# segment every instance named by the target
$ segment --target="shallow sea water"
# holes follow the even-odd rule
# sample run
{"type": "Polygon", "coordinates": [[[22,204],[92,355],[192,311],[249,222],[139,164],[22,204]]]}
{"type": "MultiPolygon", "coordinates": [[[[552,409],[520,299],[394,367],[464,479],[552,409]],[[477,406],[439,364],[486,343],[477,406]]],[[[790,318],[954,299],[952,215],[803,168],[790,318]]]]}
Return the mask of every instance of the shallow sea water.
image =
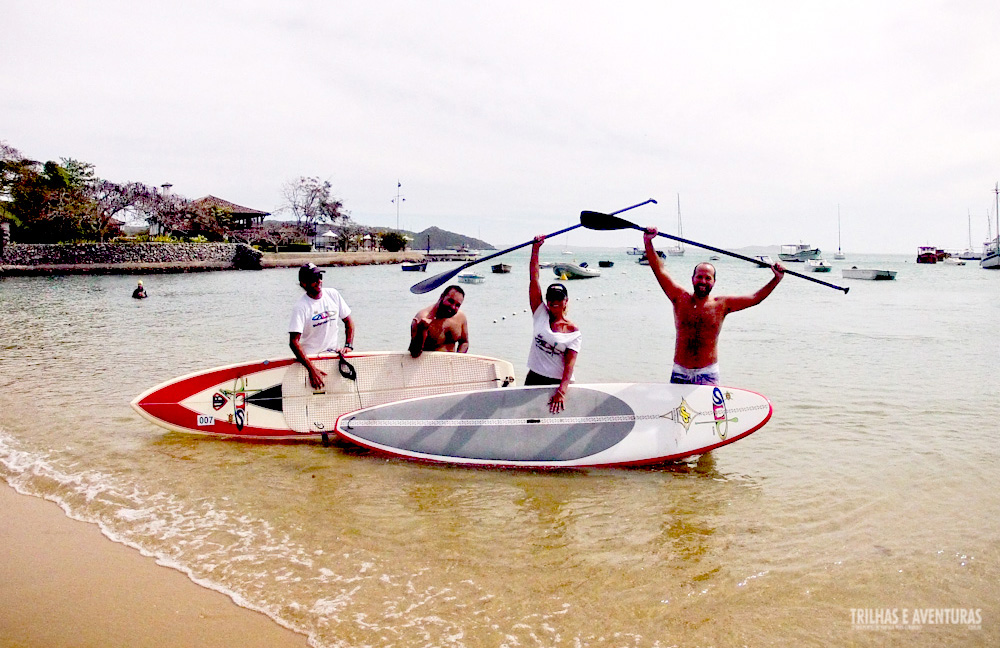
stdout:
{"type": "MultiPolygon", "coordinates": [[[[128,544],[302,633],[316,646],[540,646],[997,645],[1000,641],[998,434],[1000,275],[969,266],[918,266],[908,257],[852,257],[821,279],[852,287],[849,295],[789,276],[763,305],[728,317],[721,340],[723,383],[765,393],[775,406],[771,422],[748,438],[690,461],[651,468],[556,471],[485,470],[431,465],[388,459],[343,445],[233,441],[171,433],[143,421],[127,403],[153,384],[210,366],[288,355],[286,325],[291,306],[301,293],[293,269],[143,277],[150,299],[131,300],[135,277],[4,278],[0,289],[0,475],[20,491],[58,501],[71,517],[97,523],[110,538],[128,544]],[[851,610],[978,609],[982,622],[871,628],[851,610]],[[852,281],[839,277],[844,264],[898,270],[895,282],[852,281]]],[[[570,315],[585,331],[577,381],[667,381],[673,349],[672,311],[649,272],[619,249],[578,253],[579,261],[615,260],[599,279],[570,282],[570,315]]],[[[437,297],[408,293],[409,284],[453,266],[432,263],[426,276],[400,272],[396,265],[329,269],[325,277],[354,308],[358,350],[404,350],[411,315],[437,297]]],[[[510,254],[511,275],[488,274],[485,285],[466,286],[473,352],[511,360],[523,379],[528,340],[526,253],[510,254]]],[[[725,258],[718,262],[718,293],[751,293],[771,274],[725,258]]],[[[691,250],[667,266],[683,278],[701,257],[691,250]]]]}

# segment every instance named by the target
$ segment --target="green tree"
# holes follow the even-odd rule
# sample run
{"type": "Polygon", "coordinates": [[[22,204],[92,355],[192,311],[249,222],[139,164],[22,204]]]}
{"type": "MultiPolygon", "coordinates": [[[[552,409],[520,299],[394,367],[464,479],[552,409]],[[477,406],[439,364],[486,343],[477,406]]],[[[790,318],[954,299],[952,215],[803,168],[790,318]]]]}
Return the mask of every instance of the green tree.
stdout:
{"type": "Polygon", "coordinates": [[[102,240],[118,231],[119,227],[114,217],[133,205],[151,189],[139,183],[117,184],[97,177],[92,164],[69,158],[62,158],[60,163],[50,161],[43,164],[27,159],[19,151],[0,141],[0,216],[12,222],[12,236],[16,241],[42,243],[78,240],[102,240]]]}
{"type": "Polygon", "coordinates": [[[397,252],[406,248],[406,240],[405,236],[398,232],[394,231],[380,233],[380,243],[383,248],[390,252],[397,252]]]}
{"type": "Polygon", "coordinates": [[[349,251],[353,249],[357,250],[360,246],[363,234],[361,227],[351,224],[345,224],[338,230],[335,241],[336,249],[343,252],[349,251]]]}

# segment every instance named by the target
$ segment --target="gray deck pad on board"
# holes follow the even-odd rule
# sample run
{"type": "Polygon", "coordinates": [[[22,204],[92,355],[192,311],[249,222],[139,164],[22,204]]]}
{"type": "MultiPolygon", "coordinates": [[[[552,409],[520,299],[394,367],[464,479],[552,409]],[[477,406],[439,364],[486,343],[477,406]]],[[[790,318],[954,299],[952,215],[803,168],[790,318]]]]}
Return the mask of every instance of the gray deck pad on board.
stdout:
{"type": "Polygon", "coordinates": [[[549,412],[548,403],[554,387],[528,387],[457,394],[390,404],[344,416],[340,422],[340,429],[362,441],[408,452],[444,457],[512,461],[568,461],[593,455],[617,444],[633,430],[636,418],[633,410],[626,402],[612,395],[593,389],[573,388],[563,413],[554,415],[549,412]]]}

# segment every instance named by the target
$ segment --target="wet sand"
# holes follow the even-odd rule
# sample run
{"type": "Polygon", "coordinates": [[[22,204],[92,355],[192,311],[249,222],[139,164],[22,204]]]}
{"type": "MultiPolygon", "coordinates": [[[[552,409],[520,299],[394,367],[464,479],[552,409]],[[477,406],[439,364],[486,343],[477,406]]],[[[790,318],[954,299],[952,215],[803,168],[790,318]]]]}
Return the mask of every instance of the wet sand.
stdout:
{"type": "Polygon", "coordinates": [[[79,648],[193,646],[216,648],[305,648],[308,644],[305,637],[284,628],[262,614],[238,606],[227,596],[197,585],[181,572],[156,564],[155,560],[103,536],[97,526],[68,518],[57,505],[39,498],[21,495],[7,485],[0,482],[0,544],[3,548],[0,563],[0,646],[11,648],[46,646],[73,646],[79,648]]]}

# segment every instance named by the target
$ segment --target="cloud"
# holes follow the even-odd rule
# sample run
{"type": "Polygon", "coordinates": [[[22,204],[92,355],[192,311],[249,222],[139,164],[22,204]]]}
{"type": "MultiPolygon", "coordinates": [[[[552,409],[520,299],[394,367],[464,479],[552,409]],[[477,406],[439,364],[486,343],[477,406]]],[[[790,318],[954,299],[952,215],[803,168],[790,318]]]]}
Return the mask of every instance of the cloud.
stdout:
{"type": "MultiPolygon", "coordinates": [[[[727,248],[804,241],[831,248],[840,204],[847,249],[910,253],[916,245],[966,246],[968,212],[974,212],[974,241],[982,240],[996,178],[997,19],[987,3],[705,3],[689,6],[624,3],[276,3],[176,3],[150,7],[117,1],[36,3],[7,2],[8,36],[0,44],[0,137],[35,158],[73,157],[96,163],[98,173],[110,179],[174,184],[176,192],[195,197],[209,193],[271,211],[280,206],[280,185],[299,174],[328,178],[359,223],[393,225],[395,182],[401,180],[408,198],[400,217],[412,229],[435,225],[498,242],[518,242],[565,226],[583,209],[611,211],[653,196],[661,203],[635,218],[667,227],[676,220],[676,193],[681,195],[687,236],[727,248]]],[[[634,244],[631,236],[579,233],[579,244],[634,244]]]]}

